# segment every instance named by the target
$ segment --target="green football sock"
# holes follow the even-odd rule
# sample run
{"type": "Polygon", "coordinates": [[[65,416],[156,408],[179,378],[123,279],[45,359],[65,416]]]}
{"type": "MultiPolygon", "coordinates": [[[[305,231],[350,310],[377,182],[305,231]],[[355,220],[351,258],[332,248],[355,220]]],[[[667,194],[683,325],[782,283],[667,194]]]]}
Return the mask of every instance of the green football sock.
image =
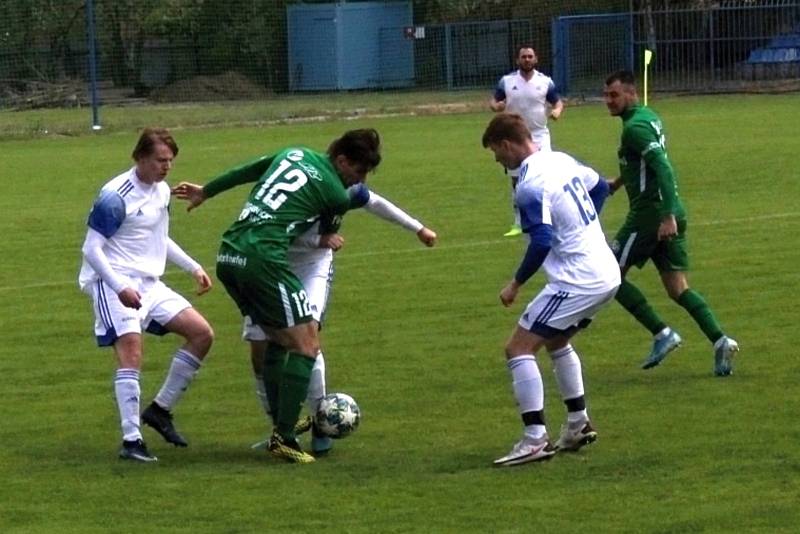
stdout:
{"type": "Polygon", "coordinates": [[[280,387],[280,404],[277,413],[277,430],[280,435],[286,438],[294,438],[294,427],[297,422],[305,399],[307,395],[308,387],[315,360],[299,353],[289,352],[280,387]]]}
{"type": "Polygon", "coordinates": [[[701,295],[697,292],[691,289],[687,289],[678,297],[677,301],[682,307],[686,309],[710,341],[714,343],[724,335],[720,326],[711,309],[701,295]]]}
{"type": "Polygon", "coordinates": [[[618,302],[646,328],[654,335],[660,332],[667,326],[656,313],[648,303],[643,293],[635,286],[625,279],[623,279],[615,297],[618,302]]]}
{"type": "Polygon", "coordinates": [[[280,403],[279,388],[282,378],[286,361],[287,350],[279,344],[270,342],[265,352],[262,372],[265,391],[270,409],[270,415],[275,425],[280,403]]]}

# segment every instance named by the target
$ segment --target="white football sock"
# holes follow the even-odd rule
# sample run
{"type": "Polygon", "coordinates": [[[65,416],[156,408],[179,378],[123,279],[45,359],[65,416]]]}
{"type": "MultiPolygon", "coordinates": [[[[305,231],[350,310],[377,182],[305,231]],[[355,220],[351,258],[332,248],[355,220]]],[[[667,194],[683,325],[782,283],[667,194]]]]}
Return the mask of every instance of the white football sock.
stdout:
{"type": "Polygon", "coordinates": [[[114,382],[114,389],[120,417],[123,440],[128,441],[132,441],[142,439],[140,428],[140,384],[139,380],[140,370],[129,368],[121,368],[116,371],[114,382]]]}
{"type": "Polygon", "coordinates": [[[660,331],[656,334],[654,335],[654,339],[659,340],[663,339],[665,337],[671,333],[672,331],[670,327],[666,327],[660,331]]]}
{"type": "Polygon", "coordinates": [[[262,407],[267,420],[268,424],[272,424],[271,410],[266,393],[263,377],[261,374],[254,374],[255,392],[260,404],[262,407]]]}
{"type": "Polygon", "coordinates": [[[155,399],[156,403],[167,411],[171,411],[186,390],[201,366],[201,360],[184,349],[179,349],[174,356],[166,379],[155,399]]]}
{"type": "MultiPolygon", "coordinates": [[[[516,356],[508,360],[507,365],[512,375],[514,396],[517,402],[520,414],[535,411],[543,411],[544,393],[541,375],[534,354],[516,356]]],[[[547,432],[544,425],[525,425],[525,435],[534,438],[540,438],[547,432]]]]}
{"type": "MultiPolygon", "coordinates": [[[[550,354],[553,362],[553,370],[556,377],[560,392],[563,400],[579,398],[584,395],[584,388],[580,358],[570,343],[564,347],[550,354]]],[[[586,409],[580,411],[568,412],[568,422],[575,423],[588,420],[588,415],[586,409]]]]}
{"type": "Polygon", "coordinates": [[[325,361],[322,352],[318,353],[313,367],[308,388],[307,398],[306,400],[309,413],[315,414],[318,408],[319,403],[326,394],[325,361]]]}

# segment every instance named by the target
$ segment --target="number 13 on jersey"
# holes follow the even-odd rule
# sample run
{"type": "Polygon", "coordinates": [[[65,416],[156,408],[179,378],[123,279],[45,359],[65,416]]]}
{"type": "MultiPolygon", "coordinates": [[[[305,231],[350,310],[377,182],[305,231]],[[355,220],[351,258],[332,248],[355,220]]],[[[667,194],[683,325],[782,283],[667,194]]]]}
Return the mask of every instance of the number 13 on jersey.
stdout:
{"type": "Polygon", "coordinates": [[[574,177],[569,183],[564,185],[563,189],[570,194],[577,206],[584,224],[588,225],[597,218],[592,201],[587,192],[582,180],[578,177],[574,177]]]}

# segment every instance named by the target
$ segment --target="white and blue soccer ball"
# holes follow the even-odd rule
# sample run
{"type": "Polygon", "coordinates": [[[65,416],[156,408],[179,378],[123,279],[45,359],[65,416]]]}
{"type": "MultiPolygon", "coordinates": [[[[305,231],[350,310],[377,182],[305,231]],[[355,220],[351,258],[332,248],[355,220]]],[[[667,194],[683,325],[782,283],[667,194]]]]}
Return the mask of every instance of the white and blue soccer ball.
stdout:
{"type": "Polygon", "coordinates": [[[326,436],[336,439],[343,438],[354,432],[359,426],[361,415],[359,407],[352,397],[344,393],[333,393],[325,396],[320,402],[314,418],[317,431],[326,436]]]}

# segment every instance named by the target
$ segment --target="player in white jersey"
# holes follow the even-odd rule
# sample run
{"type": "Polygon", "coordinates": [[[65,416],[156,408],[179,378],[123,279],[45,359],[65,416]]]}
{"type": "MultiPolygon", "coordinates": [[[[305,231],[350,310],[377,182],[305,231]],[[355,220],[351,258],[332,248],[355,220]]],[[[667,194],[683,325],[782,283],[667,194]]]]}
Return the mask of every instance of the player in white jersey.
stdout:
{"type": "Polygon", "coordinates": [[[83,262],[79,278],[80,289],[92,298],[95,317],[95,334],[99,346],[113,346],[118,362],[113,385],[120,416],[123,439],[120,458],[146,462],[155,461],[156,457],[150,454],[142,438],[140,422],[146,423],[160,433],[165,440],[177,446],[186,447],[188,442],[174,429],[171,412],[199,369],[213,342],[213,331],[205,319],[187,300],[160,281],[167,259],[192,275],[198,284],[198,295],[211,289],[211,280],[202,267],[169,237],[169,212],[170,190],[164,181],[178,152],[178,146],[166,129],[147,128],[143,131],[133,152],[134,167],[114,178],[102,187],[88,218],[88,231],[82,248],[83,262]],[[175,352],[165,381],[152,403],[140,414],[140,374],[142,359],[142,331],[161,335],[172,332],[185,338],[185,343],[175,352]]]}
{"type": "MultiPolygon", "coordinates": [[[[288,252],[288,260],[292,270],[302,282],[306,291],[314,320],[319,327],[324,317],[333,276],[333,253],[343,247],[344,239],[338,232],[339,221],[326,221],[322,223],[318,222],[293,242],[288,252]]],[[[434,246],[437,238],[436,233],[392,203],[368,188],[365,184],[357,184],[347,189],[351,199],[350,209],[364,208],[367,212],[415,233],[420,241],[428,247],[434,246]]],[[[245,316],[242,338],[250,343],[251,361],[255,382],[256,394],[264,410],[267,420],[271,423],[271,411],[265,389],[262,361],[268,344],[268,337],[258,325],[254,325],[249,317],[245,316]]],[[[306,401],[309,413],[315,413],[319,403],[326,394],[325,360],[321,351],[317,357],[313,368],[306,401]]],[[[332,439],[312,432],[311,450],[316,455],[326,454],[332,447],[332,439]]],[[[310,418],[301,419],[299,431],[312,430],[310,418]]],[[[269,440],[254,443],[253,448],[266,448],[269,440]]]]}
{"type": "MultiPolygon", "coordinates": [[[[564,110],[564,105],[551,78],[535,69],[538,60],[533,47],[523,46],[518,51],[517,62],[518,70],[504,76],[500,80],[490,101],[490,107],[493,111],[517,114],[522,117],[540,151],[551,151],[550,132],[547,125],[548,119],[558,120],[564,110]]],[[[519,174],[519,168],[506,168],[511,179],[512,191],[512,208],[514,216],[514,223],[505,236],[512,237],[521,234],[519,212],[514,201],[514,192],[519,174]]]]}
{"type": "Polygon", "coordinates": [[[608,185],[596,172],[563,153],[539,151],[520,115],[499,114],[489,124],[483,136],[483,146],[492,150],[497,161],[509,168],[521,167],[516,193],[523,232],[529,234],[530,240],[526,253],[514,277],[500,292],[502,305],[510,306],[515,300],[521,286],[542,266],[548,283],[528,305],[505,347],[507,364],[512,376],[514,393],[524,426],[524,436],[509,453],[493,462],[498,466],[508,466],[550,458],[558,450],[578,450],[598,437],[587,414],[580,360],[569,339],[589,324],[596,312],[613,299],[620,282],[619,269],[614,256],[607,244],[599,220],[599,212],[608,193],[608,185]],[[550,354],[561,394],[567,409],[567,420],[555,445],[550,443],[545,426],[543,385],[535,354],[544,345],[550,354]]]}

